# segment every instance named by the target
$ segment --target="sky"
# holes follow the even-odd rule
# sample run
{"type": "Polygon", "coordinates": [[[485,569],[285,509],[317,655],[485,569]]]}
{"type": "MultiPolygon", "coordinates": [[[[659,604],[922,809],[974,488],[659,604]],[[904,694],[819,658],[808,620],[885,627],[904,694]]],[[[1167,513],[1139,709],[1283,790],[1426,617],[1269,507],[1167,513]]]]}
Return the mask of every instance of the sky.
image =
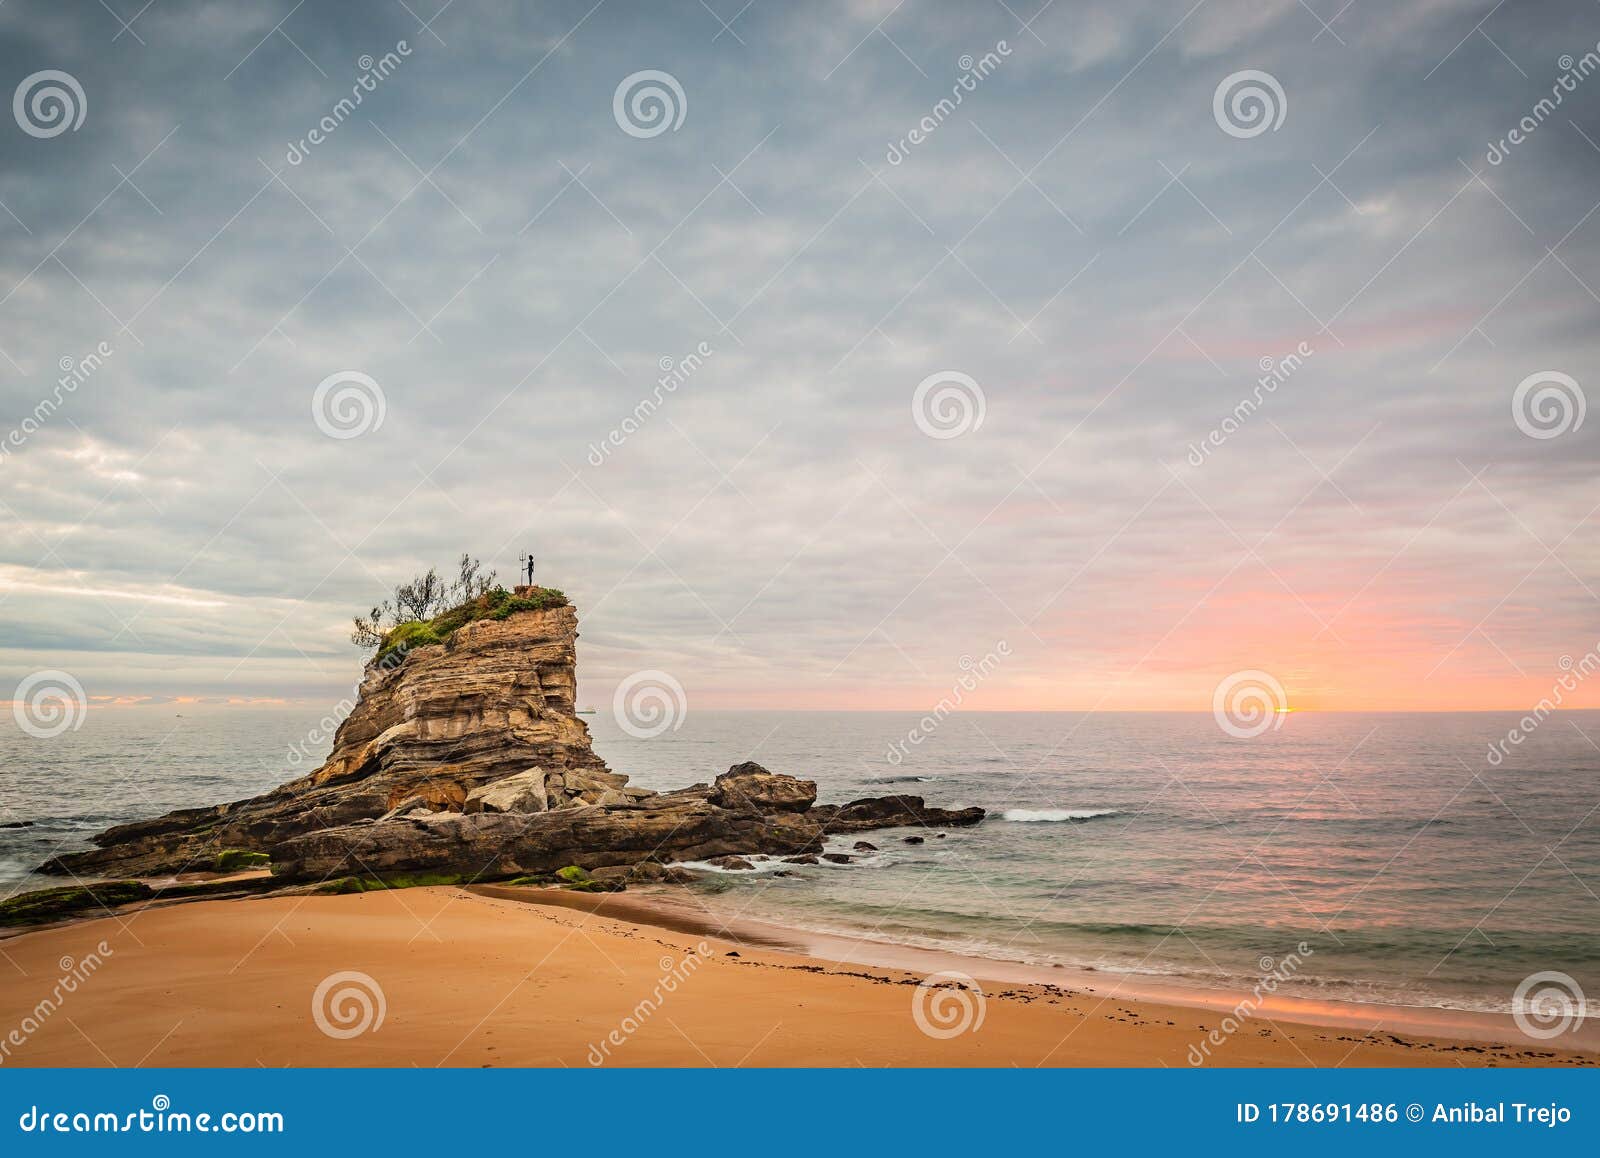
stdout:
{"type": "MultiPolygon", "coordinates": [[[[1526,709],[1600,646],[1600,413],[1583,422],[1600,335],[1600,8],[1592,3],[1292,0],[622,3],[9,0],[0,7],[0,77],[14,102],[0,125],[0,697],[39,673],[67,673],[96,705],[189,699],[320,704],[347,695],[365,655],[348,641],[349,618],[419,570],[472,552],[510,582],[525,551],[579,609],[580,700],[603,703],[634,673],[667,673],[695,708],[926,708],[957,690],[969,709],[1206,709],[1238,673],[1264,674],[1278,706],[1315,710],[1526,709]]],[[[1600,687],[1577,680],[1565,703],[1600,707],[1600,687]]]]}

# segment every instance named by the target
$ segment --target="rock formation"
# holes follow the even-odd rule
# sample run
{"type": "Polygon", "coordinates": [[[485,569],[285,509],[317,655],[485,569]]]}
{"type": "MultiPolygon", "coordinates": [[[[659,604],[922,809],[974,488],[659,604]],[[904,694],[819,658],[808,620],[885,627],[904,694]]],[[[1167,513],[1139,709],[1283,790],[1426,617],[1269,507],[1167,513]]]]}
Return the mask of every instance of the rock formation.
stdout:
{"type": "Polygon", "coordinates": [[[905,825],[940,826],[978,823],[983,809],[929,809],[920,798],[906,795],[816,807],[816,785],[745,762],[707,784],[662,794],[631,786],[592,751],[587,728],[574,710],[576,614],[569,605],[466,620],[438,642],[381,655],[368,664],[354,708],[338,729],[331,754],[320,768],[258,797],[113,827],[93,838],[97,849],[52,858],[40,870],[84,876],[143,876],[213,868],[221,851],[243,849],[270,854],[273,876],[289,881],[410,873],[448,873],[479,881],[550,873],[570,866],[611,870],[753,853],[815,855],[827,834],[905,825]]]}

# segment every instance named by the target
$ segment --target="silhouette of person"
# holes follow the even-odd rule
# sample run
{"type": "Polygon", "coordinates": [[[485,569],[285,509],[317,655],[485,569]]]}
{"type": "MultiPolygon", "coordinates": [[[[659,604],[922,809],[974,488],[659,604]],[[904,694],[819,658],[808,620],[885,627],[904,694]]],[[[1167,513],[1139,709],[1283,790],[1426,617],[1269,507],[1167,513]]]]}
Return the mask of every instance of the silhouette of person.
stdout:
{"type": "Polygon", "coordinates": [[[527,558],[527,584],[532,587],[534,580],[535,561],[533,557],[530,552],[527,558]]]}

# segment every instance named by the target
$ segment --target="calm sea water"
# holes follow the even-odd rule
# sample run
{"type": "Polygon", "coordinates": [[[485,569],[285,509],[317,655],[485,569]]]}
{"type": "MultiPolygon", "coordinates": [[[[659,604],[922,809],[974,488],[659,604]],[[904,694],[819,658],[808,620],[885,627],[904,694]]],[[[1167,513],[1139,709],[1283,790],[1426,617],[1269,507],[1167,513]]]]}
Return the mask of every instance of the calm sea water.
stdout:
{"type": "MultiPolygon", "coordinates": [[[[823,802],[908,790],[944,806],[984,805],[992,814],[983,825],[911,846],[894,831],[835,840],[840,849],[866,838],[882,850],[849,866],[804,868],[793,878],[774,878],[779,864],[715,876],[702,887],[726,910],[823,931],[869,932],[878,939],[1040,963],[1246,985],[1305,943],[1310,949],[1284,991],[1320,997],[1507,1010],[1515,984],[1536,970],[1561,970],[1600,996],[1600,711],[1556,714],[1496,768],[1484,756],[1517,720],[1512,714],[1297,714],[1253,740],[1227,737],[1208,714],[974,713],[949,717],[896,767],[885,756],[918,720],[910,713],[781,713],[692,711],[680,729],[645,741],[626,735],[608,714],[587,716],[600,754],[643,787],[670,788],[709,778],[742,759],[817,781],[823,802]]],[[[80,847],[104,825],[259,792],[297,773],[289,758],[319,712],[211,708],[92,711],[81,730],[48,740],[0,731],[0,823],[33,819],[33,828],[0,829],[0,892],[46,883],[27,871],[47,854],[80,847]]]]}

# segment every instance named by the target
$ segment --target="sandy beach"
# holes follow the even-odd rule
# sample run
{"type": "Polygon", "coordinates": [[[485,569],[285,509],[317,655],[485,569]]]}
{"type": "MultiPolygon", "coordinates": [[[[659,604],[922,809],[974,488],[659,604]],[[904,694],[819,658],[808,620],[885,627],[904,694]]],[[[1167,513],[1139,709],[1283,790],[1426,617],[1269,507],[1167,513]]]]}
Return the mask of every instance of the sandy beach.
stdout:
{"type": "Polygon", "coordinates": [[[1429,1022],[1375,1006],[1368,1028],[1286,1020],[1281,1009],[1265,1007],[1207,1049],[1207,1036],[1221,1028],[1224,1010],[1027,980],[1001,962],[946,957],[983,990],[925,987],[928,960],[905,958],[916,970],[808,957],[773,938],[738,929],[714,937],[645,897],[563,898],[562,906],[523,903],[514,892],[438,887],[345,896],[281,897],[171,905],[26,933],[0,941],[0,1036],[9,1066],[982,1066],[1189,1066],[1199,1047],[1206,1063],[1232,1066],[1595,1065],[1600,1055],[1552,1049],[1541,1043],[1487,1044],[1505,1031],[1494,1018],[1446,1018],[1450,1033],[1426,1033],[1429,1022]],[[49,1009],[39,1008],[94,953],[100,962],[49,1009]]]}

